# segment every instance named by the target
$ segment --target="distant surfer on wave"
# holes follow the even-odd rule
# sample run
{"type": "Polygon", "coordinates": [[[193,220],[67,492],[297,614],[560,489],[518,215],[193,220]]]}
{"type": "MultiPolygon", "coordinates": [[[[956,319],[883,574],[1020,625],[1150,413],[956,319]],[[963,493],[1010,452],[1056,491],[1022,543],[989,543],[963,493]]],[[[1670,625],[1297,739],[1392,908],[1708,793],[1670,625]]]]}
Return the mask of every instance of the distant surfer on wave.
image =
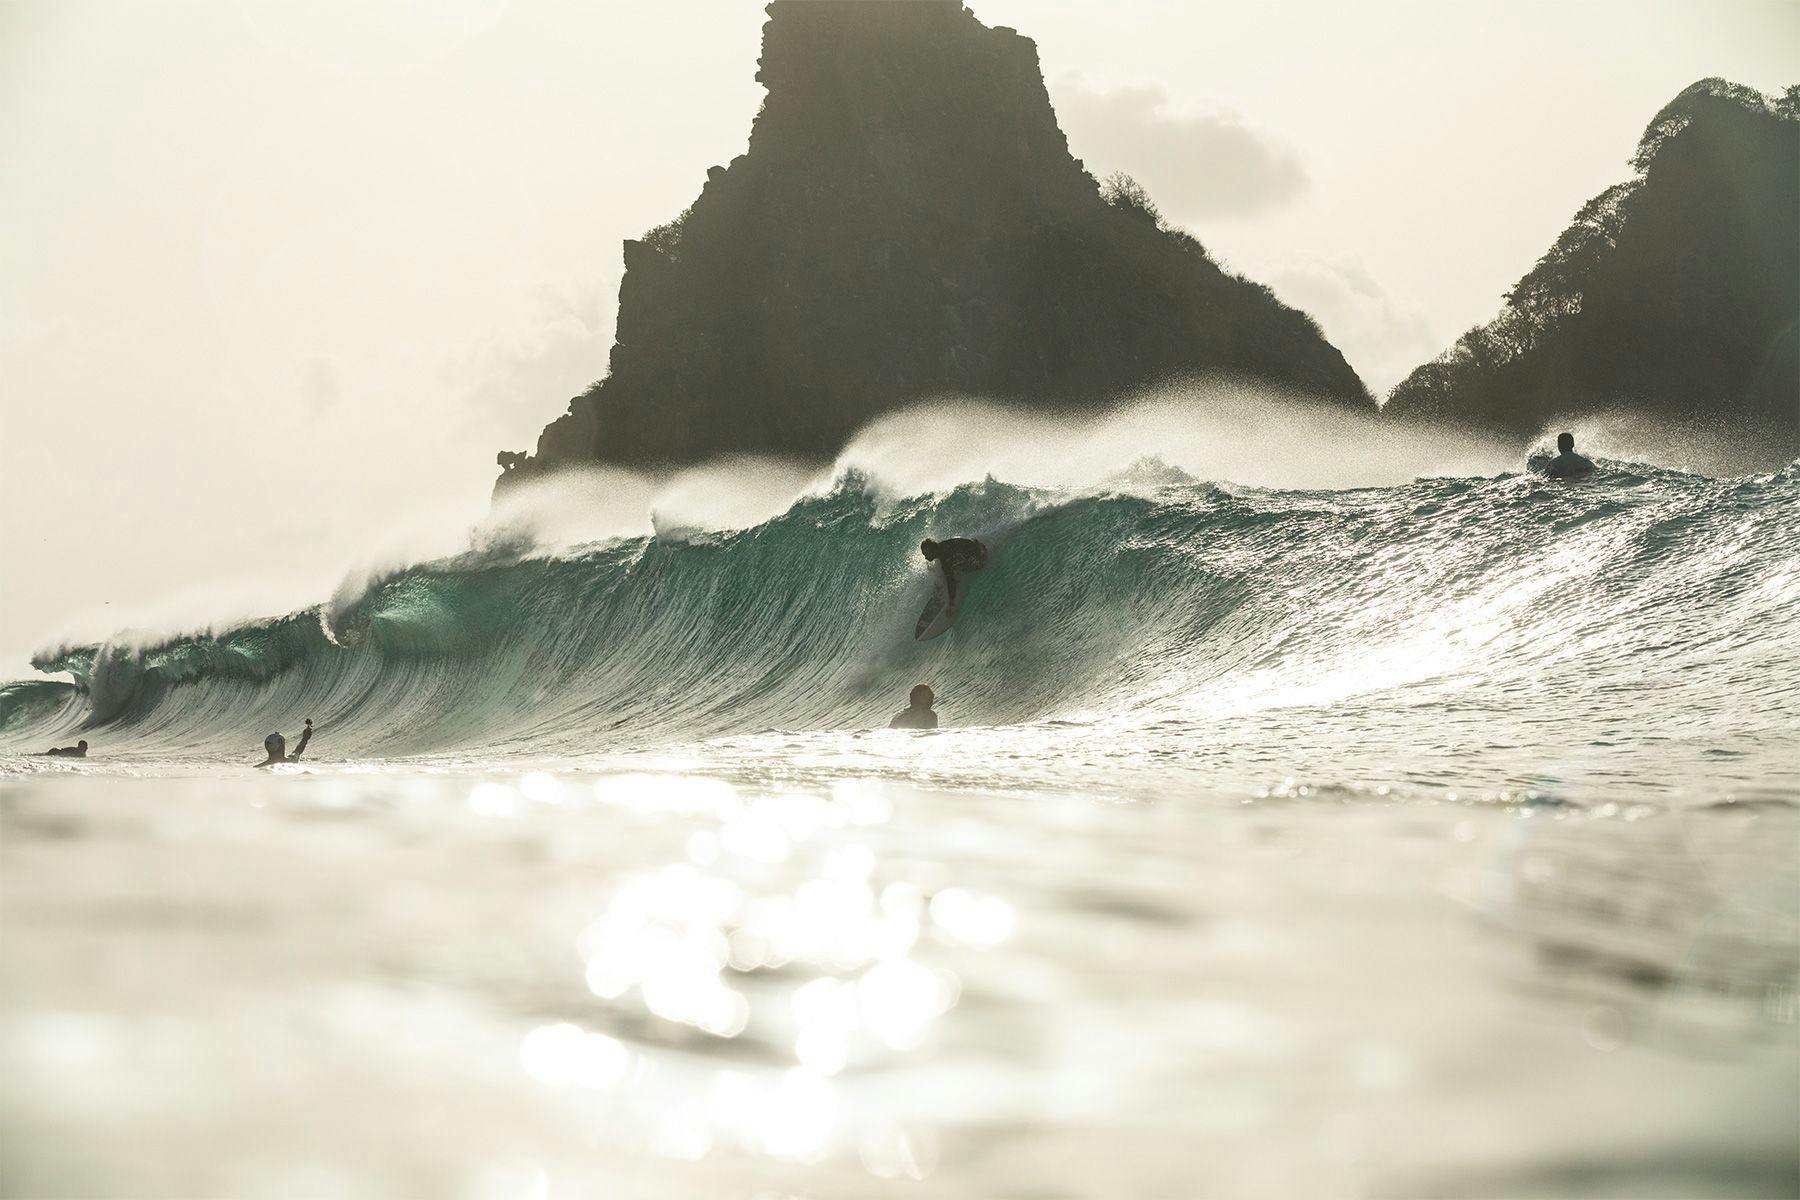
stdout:
{"type": "Polygon", "coordinates": [[[920,545],[921,554],[929,562],[936,562],[943,574],[946,582],[949,607],[957,607],[964,575],[986,567],[988,555],[987,547],[977,539],[958,537],[937,541],[927,538],[920,545]]]}
{"type": "Polygon", "coordinates": [[[928,685],[921,683],[912,688],[909,697],[909,706],[898,713],[890,720],[889,729],[935,729],[938,725],[938,717],[932,708],[935,698],[933,691],[928,685]]]}
{"type": "Polygon", "coordinates": [[[88,742],[83,738],[75,746],[56,748],[52,748],[42,753],[42,756],[85,758],[88,750],[88,742]]]}
{"type": "Polygon", "coordinates": [[[1545,466],[1545,474],[1548,478],[1560,480],[1578,481],[1587,479],[1595,470],[1594,464],[1586,458],[1574,452],[1574,438],[1572,433],[1566,431],[1559,434],[1557,440],[1558,455],[1545,466]]]}
{"type": "Polygon", "coordinates": [[[279,732],[273,732],[265,738],[264,743],[267,756],[264,761],[256,765],[260,768],[283,762],[297,762],[303,753],[313,733],[313,723],[310,717],[304,721],[304,729],[299,741],[291,754],[287,753],[285,739],[279,732]]]}

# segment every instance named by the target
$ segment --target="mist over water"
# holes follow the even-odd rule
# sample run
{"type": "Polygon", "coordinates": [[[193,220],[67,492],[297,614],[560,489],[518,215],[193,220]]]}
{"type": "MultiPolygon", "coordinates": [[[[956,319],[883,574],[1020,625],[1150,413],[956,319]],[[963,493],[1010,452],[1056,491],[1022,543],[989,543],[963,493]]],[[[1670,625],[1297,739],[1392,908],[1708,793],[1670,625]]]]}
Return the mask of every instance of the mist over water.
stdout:
{"type": "Polygon", "coordinates": [[[989,476],[1027,486],[1080,488],[1116,482],[1116,475],[1147,455],[1198,480],[1272,488],[1329,490],[1405,483],[1422,476],[1496,474],[1518,467],[1516,448],[1463,430],[1395,429],[1370,416],[1242,384],[1215,381],[1149,392],[1105,416],[1061,419],[993,404],[953,401],[917,406],[870,423],[838,459],[838,469],[855,468],[910,494],[940,490],[989,476]]]}
{"type": "Polygon", "coordinates": [[[372,514],[336,579],[246,579],[193,587],[155,601],[74,612],[38,634],[39,658],[59,648],[111,642],[125,647],[152,646],[176,636],[216,632],[306,606],[324,596],[353,596],[381,578],[414,565],[474,554],[494,562],[509,556],[552,555],[604,539],[740,529],[773,518],[804,496],[828,491],[850,470],[885,496],[921,495],[992,476],[1012,483],[1069,488],[1117,486],[1119,474],[1147,455],[1199,479],[1276,487],[1344,487],[1403,482],[1421,475],[1498,473],[1518,466],[1516,448],[1463,431],[1393,430],[1374,421],[1249,385],[1193,383],[1143,395],[1109,415],[1054,417],[969,398],[922,403],[871,423],[825,470],[768,458],[738,457],[662,474],[603,467],[570,470],[502,492],[486,515],[471,525],[462,511],[372,514]]]}
{"type": "MultiPolygon", "coordinates": [[[[1399,429],[1369,417],[1236,382],[1191,382],[1146,393],[1104,415],[1051,416],[978,399],[950,398],[919,404],[877,420],[862,430],[828,468],[744,455],[667,473],[600,467],[568,470],[501,492],[486,515],[470,525],[464,513],[416,512],[369,522],[337,578],[248,579],[196,586],[151,602],[76,611],[39,633],[36,660],[55,660],[58,648],[110,644],[121,649],[154,648],[176,637],[218,633],[322,601],[339,609],[384,578],[431,562],[497,563],[524,557],[554,557],[604,540],[656,536],[666,540],[749,527],[778,516],[803,498],[828,493],[849,473],[884,501],[939,492],[988,478],[1026,486],[1080,491],[1159,481],[1168,467],[1196,480],[1278,489],[1338,489],[1393,485],[1430,477],[1492,476],[1520,469],[1517,443],[1464,430],[1415,425],[1399,429]]],[[[1605,456],[1687,470],[1719,446],[1720,431],[1674,431],[1621,416],[1570,423],[1586,449],[1605,456]]],[[[1556,430],[1546,429],[1538,440],[1548,446],[1556,430]]]]}

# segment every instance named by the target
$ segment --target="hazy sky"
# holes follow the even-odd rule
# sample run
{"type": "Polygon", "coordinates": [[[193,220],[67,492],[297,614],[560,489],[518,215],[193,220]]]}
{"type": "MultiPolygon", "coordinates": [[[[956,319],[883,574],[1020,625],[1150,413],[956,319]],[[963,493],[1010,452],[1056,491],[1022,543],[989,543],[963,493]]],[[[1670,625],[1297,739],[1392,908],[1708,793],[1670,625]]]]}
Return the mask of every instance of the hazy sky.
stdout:
{"type": "MultiPolygon", "coordinates": [[[[742,152],[762,89],[752,80],[763,18],[760,4],[387,0],[293,3],[0,2],[0,677],[58,631],[276,609],[323,598],[348,564],[481,514],[500,448],[526,448],[571,395],[605,372],[621,244],[691,203],[709,167],[742,152]]],[[[1686,83],[1718,74],[1770,91],[1800,79],[1800,2],[1550,2],[1150,3],[1137,0],[975,0],[978,17],[1034,36],[1072,148],[1098,174],[1125,168],[1220,257],[1313,313],[1373,387],[1383,388],[1494,309],[1585,199],[1622,177],[1642,126],[1686,83]]]]}

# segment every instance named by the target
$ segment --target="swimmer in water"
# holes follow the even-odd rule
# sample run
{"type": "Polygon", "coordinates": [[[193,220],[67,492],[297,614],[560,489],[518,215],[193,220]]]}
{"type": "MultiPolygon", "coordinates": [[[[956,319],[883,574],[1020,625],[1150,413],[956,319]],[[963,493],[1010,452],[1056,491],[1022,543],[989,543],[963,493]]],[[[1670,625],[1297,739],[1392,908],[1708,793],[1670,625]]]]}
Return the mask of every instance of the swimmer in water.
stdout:
{"type": "Polygon", "coordinates": [[[921,683],[912,688],[909,697],[909,706],[898,713],[891,719],[888,728],[893,729],[935,729],[938,725],[938,717],[931,707],[936,697],[929,686],[921,683]]]}
{"type": "Polygon", "coordinates": [[[266,737],[264,742],[267,758],[262,762],[255,765],[260,768],[284,762],[290,763],[299,761],[312,735],[314,725],[310,717],[304,721],[304,730],[292,754],[285,753],[285,740],[279,732],[274,732],[266,737]]]}

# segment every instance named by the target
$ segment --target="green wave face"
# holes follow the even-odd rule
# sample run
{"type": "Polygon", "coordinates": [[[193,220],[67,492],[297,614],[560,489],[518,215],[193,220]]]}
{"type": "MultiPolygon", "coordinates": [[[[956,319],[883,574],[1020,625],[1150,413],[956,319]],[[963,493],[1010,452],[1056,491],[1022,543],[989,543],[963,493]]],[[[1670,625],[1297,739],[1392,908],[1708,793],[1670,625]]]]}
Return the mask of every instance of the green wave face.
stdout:
{"type": "Polygon", "coordinates": [[[880,501],[854,477],[762,525],[731,533],[621,541],[572,557],[489,563],[462,560],[416,565],[346,605],[147,648],[92,647],[41,661],[74,682],[15,684],[0,691],[0,750],[16,753],[79,730],[117,755],[236,755],[311,715],[332,757],[578,755],[726,735],[881,726],[915,682],[931,683],[955,727],[1104,721],[1138,745],[1165,727],[1192,732],[1274,711],[1325,714],[1336,731],[1470,704],[1519,733],[1626,684],[1658,699],[1630,711],[1633,727],[1680,730],[1757,696],[1752,723],[1800,725],[1800,467],[1771,476],[1723,481],[1636,468],[1575,489],[1520,476],[1338,492],[1266,492],[1167,479],[1129,491],[1071,495],[987,482],[897,503],[880,501]],[[915,643],[911,630],[931,586],[916,546],[923,536],[983,537],[992,561],[969,585],[956,627],[934,642],[915,643]]]}

